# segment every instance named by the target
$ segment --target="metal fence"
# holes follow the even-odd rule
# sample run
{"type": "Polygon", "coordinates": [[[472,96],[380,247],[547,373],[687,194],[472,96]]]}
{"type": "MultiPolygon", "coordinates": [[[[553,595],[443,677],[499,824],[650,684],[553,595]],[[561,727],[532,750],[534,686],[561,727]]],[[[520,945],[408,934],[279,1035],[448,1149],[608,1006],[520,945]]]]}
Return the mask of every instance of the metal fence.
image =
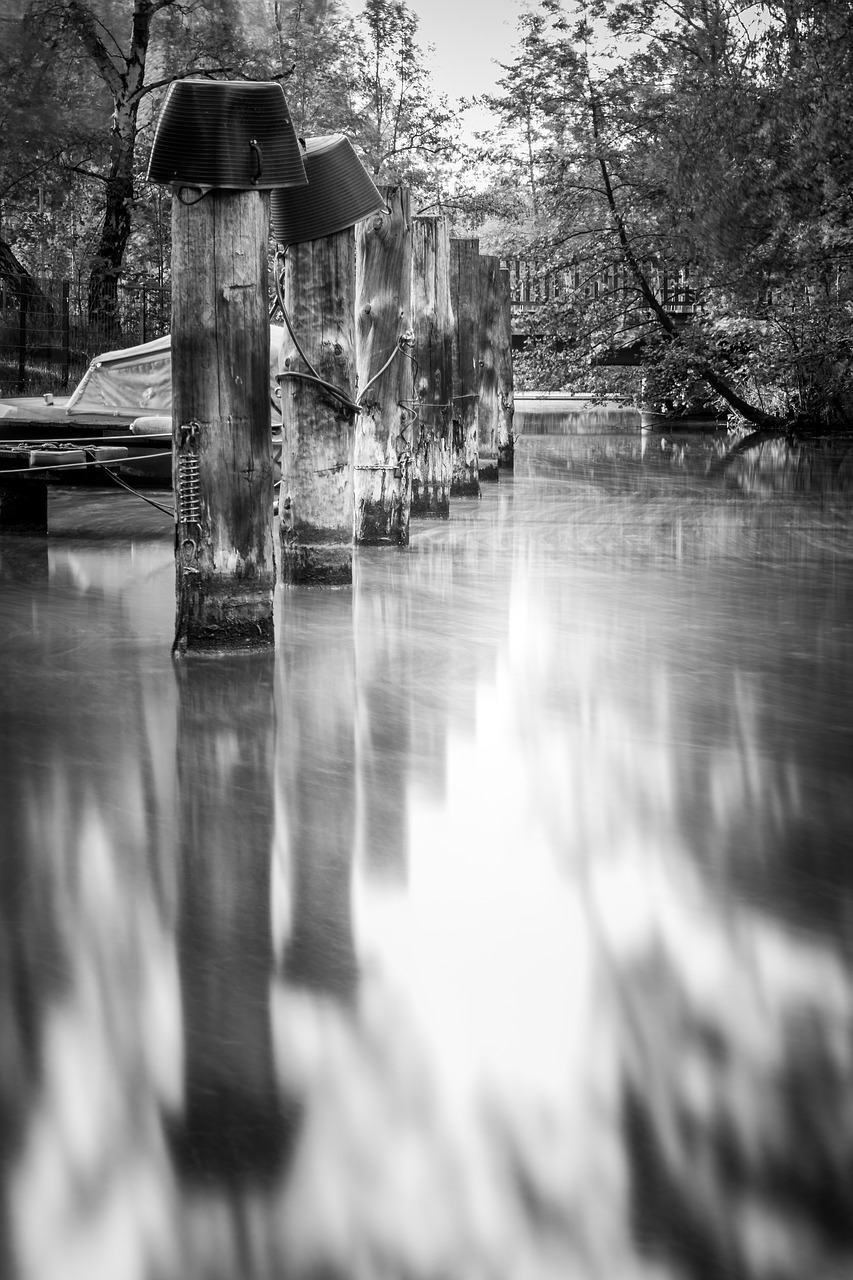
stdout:
{"type": "Polygon", "coordinates": [[[85,291],[66,281],[35,277],[0,278],[0,395],[22,395],[69,391],[78,382],[91,359],[100,352],[136,345],[163,335],[170,329],[170,289],[156,285],[119,285],[115,315],[94,324],[89,317],[85,291]]]}

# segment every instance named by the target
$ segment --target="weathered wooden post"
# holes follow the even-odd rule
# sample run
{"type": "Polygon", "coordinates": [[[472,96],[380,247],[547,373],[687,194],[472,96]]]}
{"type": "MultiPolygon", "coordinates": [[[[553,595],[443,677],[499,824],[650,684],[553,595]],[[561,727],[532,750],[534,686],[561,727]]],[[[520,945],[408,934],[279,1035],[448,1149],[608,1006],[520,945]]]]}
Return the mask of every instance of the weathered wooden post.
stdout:
{"type": "Polygon", "coordinates": [[[408,544],[411,488],[413,374],[411,359],[411,281],[412,233],[409,190],[401,186],[380,187],[388,209],[362,221],[357,229],[357,338],[358,398],[362,410],[357,424],[355,444],[355,503],[354,536],[356,544],[408,544]]]}
{"type": "Polygon", "coordinates": [[[451,496],[466,496],[479,497],[478,459],[479,327],[478,304],[479,240],[475,238],[450,238],[451,304],[455,320],[453,350],[453,427],[451,496]]]}
{"type": "Polygon", "coordinates": [[[514,386],[512,348],[511,282],[509,269],[501,269],[499,273],[497,361],[499,404],[498,435],[498,449],[499,469],[512,471],[514,466],[514,386]]]}
{"type": "Polygon", "coordinates": [[[355,401],[356,379],[356,223],[386,205],[344,134],[305,139],[303,156],[308,185],[296,191],[275,191],[272,200],[272,231],[285,250],[284,296],[280,298],[289,335],[282,349],[279,379],[282,389],[283,448],[280,511],[283,576],[288,583],[346,584],[352,582],[353,502],[353,440],[358,411],[355,401]]]}
{"type": "Polygon", "coordinates": [[[481,482],[498,482],[499,390],[498,373],[499,283],[500,259],[492,255],[480,255],[478,279],[479,284],[478,333],[479,370],[478,387],[478,477],[481,482]]]}
{"type": "Polygon", "coordinates": [[[275,582],[269,368],[269,322],[266,284],[269,213],[268,191],[213,191],[201,200],[186,204],[176,193],[172,207],[172,348],[173,480],[176,497],[176,627],[173,651],[178,654],[263,648],[273,645],[273,591],[275,582]]]}
{"type": "Polygon", "coordinates": [[[157,126],[147,175],[154,182],[172,183],[172,340],[173,483],[176,496],[176,654],[215,653],[263,648],[273,645],[273,592],[275,577],[273,526],[273,475],[269,378],[268,249],[271,188],[306,184],[305,170],[281,86],[271,82],[223,82],[188,79],[171,84],[157,126]]]}
{"type": "Polygon", "coordinates": [[[452,422],[453,316],[450,298],[450,237],[447,217],[414,218],[412,242],[412,311],[415,408],[417,419],[414,423],[411,512],[412,516],[448,518],[450,509],[450,488],[452,476],[452,422]]]}
{"type": "Polygon", "coordinates": [[[291,330],[283,345],[280,366],[282,422],[282,481],[279,498],[283,580],[289,584],[348,585],[352,580],[353,501],[353,442],[355,405],[355,228],[351,226],[334,234],[288,246],[284,294],[291,330]]]}

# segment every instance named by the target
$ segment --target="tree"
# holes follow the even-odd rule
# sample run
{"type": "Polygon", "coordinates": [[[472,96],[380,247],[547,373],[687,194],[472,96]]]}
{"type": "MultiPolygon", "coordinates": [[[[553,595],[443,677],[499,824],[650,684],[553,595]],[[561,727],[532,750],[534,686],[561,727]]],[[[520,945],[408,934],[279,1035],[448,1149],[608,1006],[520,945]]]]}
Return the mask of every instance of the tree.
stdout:
{"type": "Polygon", "coordinates": [[[286,94],[297,134],[303,137],[316,136],[334,132],[352,133],[355,112],[354,98],[356,74],[352,53],[358,46],[359,38],[354,17],[333,0],[274,0],[275,54],[278,72],[286,81],[286,94]]]}
{"type": "Polygon", "coordinates": [[[79,0],[28,0],[21,11],[13,0],[0,0],[3,40],[0,46],[0,207],[18,253],[33,272],[87,278],[89,322],[117,338],[118,281],[162,270],[168,247],[168,192],[145,184],[147,148],[162,96],[173,78],[199,74],[283,80],[296,127],[303,136],[340,131],[348,134],[379,181],[402,181],[429,191],[441,184],[438,168],[453,148],[453,114],[432,92],[426,58],[417,41],[417,21],[402,0],[369,0],[361,17],[352,17],[338,0],[79,0]],[[38,83],[40,111],[32,111],[34,76],[38,83]]]}
{"type": "Polygon", "coordinates": [[[454,152],[456,118],[445,97],[434,95],[426,54],[417,42],[418,19],[402,0],[367,0],[359,18],[360,42],[353,127],[355,138],[375,179],[384,182],[406,181],[413,186],[434,186],[430,169],[435,162],[450,159],[454,152]]]}
{"type": "MultiPolygon", "coordinates": [[[[102,194],[93,202],[100,208],[100,223],[90,263],[88,298],[90,321],[114,329],[117,289],[131,232],[139,178],[138,140],[151,119],[140,114],[146,99],[176,77],[207,72],[245,75],[266,68],[250,40],[262,27],[251,7],[238,15],[230,3],[208,1],[203,7],[175,0],[31,0],[16,24],[6,18],[17,49],[30,49],[41,76],[48,120],[35,150],[26,147],[26,132],[19,120],[15,139],[29,157],[29,182],[43,174],[49,162],[68,179],[96,184],[102,194]],[[147,78],[153,39],[159,37],[154,80],[147,78]]],[[[6,168],[6,188],[22,185],[26,172],[20,161],[6,168]]],[[[22,95],[24,72],[8,98],[21,115],[21,103],[32,97],[22,95]]],[[[59,187],[54,172],[51,187],[59,187]]]]}
{"type": "Polygon", "coordinates": [[[850,393],[850,301],[847,162],[835,162],[853,103],[850,6],[769,2],[759,7],[734,0],[606,0],[574,5],[568,17],[556,0],[544,0],[534,50],[526,27],[524,59],[536,63],[526,91],[547,128],[537,151],[545,222],[534,248],[545,267],[561,272],[566,288],[551,314],[563,346],[563,370],[575,378],[618,344],[641,350],[660,396],[677,399],[701,378],[716,400],[759,427],[837,417],[850,393]],[[663,298],[664,285],[688,272],[696,314],[688,325],[681,324],[663,298]]]}

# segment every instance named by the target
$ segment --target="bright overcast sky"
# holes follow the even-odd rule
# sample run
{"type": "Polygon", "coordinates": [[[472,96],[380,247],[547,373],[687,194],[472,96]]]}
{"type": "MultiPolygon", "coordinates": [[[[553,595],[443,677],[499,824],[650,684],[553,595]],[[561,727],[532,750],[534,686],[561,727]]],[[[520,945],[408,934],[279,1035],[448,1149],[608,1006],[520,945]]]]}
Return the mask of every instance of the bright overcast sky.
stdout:
{"type": "Polygon", "coordinates": [[[419,17],[421,44],[436,46],[433,61],[437,89],[452,98],[490,92],[500,71],[494,61],[509,62],[516,35],[516,19],[522,0],[408,0],[409,7],[419,17]]]}

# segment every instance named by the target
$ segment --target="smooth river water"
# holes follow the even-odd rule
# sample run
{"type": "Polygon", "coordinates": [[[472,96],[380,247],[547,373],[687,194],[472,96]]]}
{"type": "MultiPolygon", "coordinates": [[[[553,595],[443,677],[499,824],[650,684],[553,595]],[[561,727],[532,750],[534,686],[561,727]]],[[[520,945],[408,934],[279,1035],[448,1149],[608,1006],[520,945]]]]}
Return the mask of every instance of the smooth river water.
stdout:
{"type": "Polygon", "coordinates": [[[170,520],[120,491],[51,490],[49,538],[0,538],[0,1178],[0,1278],[14,1280],[850,1280],[853,1253],[853,447],[792,451],[777,443],[725,463],[719,437],[612,434],[523,435],[513,476],[454,506],[449,523],[413,523],[410,549],[360,551],[352,590],[278,589],[275,654],[172,664],[174,581],[170,520]]]}

